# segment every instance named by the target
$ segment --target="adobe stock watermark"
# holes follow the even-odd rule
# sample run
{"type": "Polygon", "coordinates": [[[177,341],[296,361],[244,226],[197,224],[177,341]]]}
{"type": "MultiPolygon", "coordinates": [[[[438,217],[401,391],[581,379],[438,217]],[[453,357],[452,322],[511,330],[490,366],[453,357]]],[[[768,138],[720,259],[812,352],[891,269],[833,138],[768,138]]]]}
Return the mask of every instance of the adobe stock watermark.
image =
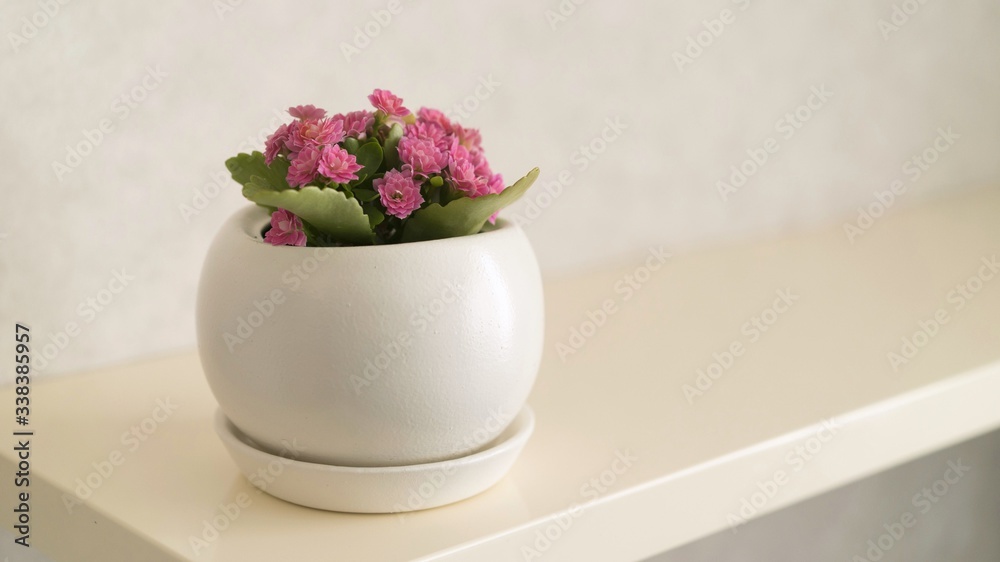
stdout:
{"type": "MultiPolygon", "coordinates": [[[[227,186],[232,185],[229,174],[225,171],[218,170],[210,174],[209,181],[198,187],[192,188],[192,194],[189,202],[178,203],[178,212],[185,223],[190,223],[192,218],[197,216],[209,206],[223,191],[227,186]]],[[[258,130],[253,134],[242,140],[236,148],[237,153],[251,153],[264,145],[269,135],[288,119],[288,114],[277,109],[272,109],[270,119],[266,125],[258,130]]]]}
{"type": "MultiPolygon", "coordinates": [[[[337,249],[333,247],[316,247],[299,262],[285,270],[279,277],[283,286],[275,288],[260,298],[254,299],[249,303],[246,313],[234,319],[233,329],[223,332],[221,336],[230,354],[234,353],[253,336],[255,332],[277,313],[288,297],[286,291],[298,292],[306,281],[312,277],[337,249]]],[[[392,361],[400,357],[404,349],[412,345],[414,336],[425,331],[451,305],[464,296],[465,288],[458,282],[446,281],[437,296],[429,302],[419,306],[410,316],[410,329],[401,330],[393,340],[382,344],[380,352],[368,361],[362,375],[352,375],[351,381],[356,393],[360,395],[362,389],[369,386],[387,370],[392,361]]]]}
{"type": "Polygon", "coordinates": [[[605,495],[615,487],[620,477],[630,470],[639,459],[626,449],[625,451],[616,450],[607,468],[595,475],[580,487],[580,495],[584,500],[585,504],[573,503],[566,512],[553,518],[551,522],[543,528],[537,530],[533,541],[528,545],[523,545],[520,550],[523,560],[527,562],[541,558],[558,541],[570,530],[577,519],[585,514],[587,505],[592,504],[605,495]]]}
{"type": "Polygon", "coordinates": [[[84,476],[75,480],[76,486],[72,495],[63,492],[62,501],[70,516],[76,507],[82,505],[87,500],[112,477],[114,473],[124,465],[130,456],[136,452],[157,430],[161,425],[170,419],[178,407],[170,397],[157,399],[151,414],[121,434],[120,441],[123,449],[115,449],[106,456],[91,463],[93,470],[84,476]]]}
{"type": "Polygon", "coordinates": [[[192,218],[198,215],[209,206],[210,203],[218,197],[229,183],[230,176],[227,173],[220,170],[210,174],[210,180],[201,186],[192,189],[192,196],[189,203],[179,203],[178,210],[185,223],[190,223],[192,218]]]}
{"type": "Polygon", "coordinates": [[[570,156],[569,161],[571,166],[557,172],[554,180],[547,180],[540,186],[531,191],[533,195],[527,202],[522,212],[511,216],[510,220],[519,226],[524,227],[538,219],[564,192],[567,187],[573,184],[576,178],[575,174],[584,173],[603,154],[608,150],[609,146],[617,141],[629,127],[618,117],[607,117],[604,122],[604,126],[599,133],[586,142],[581,144],[570,156]]]}
{"type": "Polygon", "coordinates": [[[81,320],[82,324],[72,320],[67,322],[62,329],[47,335],[49,341],[40,347],[35,358],[34,367],[38,372],[43,372],[56,357],[69,346],[71,342],[83,332],[83,327],[92,324],[100,314],[110,307],[119,296],[136,280],[135,276],[128,273],[124,267],[110,272],[111,276],[105,286],[80,301],[75,310],[81,320]]]}
{"type": "Polygon", "coordinates": [[[117,124],[127,119],[138,106],[149,97],[150,93],[156,90],[169,75],[161,69],[159,65],[147,66],[144,75],[138,79],[135,86],[113,99],[110,105],[110,110],[115,119],[105,118],[100,120],[94,128],[81,130],[81,139],[71,145],[65,145],[66,152],[63,160],[53,160],[51,166],[57,180],[61,183],[64,177],[80,166],[85,158],[94,152],[116,129],[117,124]]]}
{"type": "Polygon", "coordinates": [[[863,555],[855,554],[851,562],[879,562],[895,546],[904,539],[908,531],[916,526],[920,517],[927,514],[946,496],[953,486],[960,482],[971,469],[959,459],[953,461],[949,460],[941,478],[936,480],[913,495],[910,502],[914,509],[904,511],[894,520],[883,524],[882,528],[885,532],[866,542],[866,549],[863,555]]]}
{"type": "Polygon", "coordinates": [[[544,13],[545,18],[552,31],[556,30],[559,26],[569,21],[569,19],[577,13],[578,8],[587,2],[587,0],[559,0],[555,10],[550,9],[546,9],[544,13]]]}
{"type": "Polygon", "coordinates": [[[346,63],[351,63],[352,59],[362,54],[372,43],[394,20],[403,10],[403,6],[400,0],[388,0],[384,8],[370,11],[371,18],[361,25],[354,28],[354,34],[351,42],[342,41],[339,46],[346,63]]]}
{"type": "Polygon", "coordinates": [[[883,37],[884,42],[888,42],[891,35],[899,31],[905,25],[919,12],[921,8],[929,0],[903,0],[905,1],[893,5],[888,19],[884,18],[880,18],[877,22],[879,30],[883,37]]]}
{"type": "Polygon", "coordinates": [[[446,110],[445,113],[449,120],[456,121],[460,118],[465,119],[469,119],[481,106],[481,104],[490,98],[502,84],[494,79],[492,72],[485,77],[480,77],[472,93],[466,96],[446,110]]]}
{"type": "MultiPolygon", "coordinates": [[[[678,71],[682,73],[685,67],[691,65],[709,49],[714,43],[736,20],[736,12],[729,8],[723,8],[716,18],[702,20],[703,29],[687,37],[683,51],[674,51],[671,57],[678,71]]],[[[751,0],[732,0],[740,12],[744,11],[750,6],[751,0]]]]}
{"type": "MultiPolygon", "coordinates": [[[[218,505],[215,515],[202,521],[202,529],[199,535],[189,535],[188,542],[193,553],[198,557],[212,545],[241,515],[247,509],[254,503],[251,495],[245,492],[238,492],[232,502],[218,505]]],[[[293,442],[282,440],[283,449],[266,466],[262,466],[254,473],[248,476],[248,480],[256,488],[254,492],[258,495],[266,491],[269,486],[284,473],[285,467],[300,457],[305,450],[293,438],[293,442]]]]}
{"type": "Polygon", "coordinates": [[[367,359],[361,375],[352,374],[350,380],[356,395],[360,396],[365,388],[369,387],[386,373],[394,361],[398,360],[413,343],[418,335],[424,333],[449,307],[453,306],[465,296],[465,288],[459,283],[446,280],[437,295],[428,302],[420,305],[409,317],[410,328],[401,330],[395,338],[381,344],[379,352],[374,357],[367,359]]]}
{"type": "Polygon", "coordinates": [[[612,287],[615,297],[603,300],[598,308],[585,311],[585,320],[569,329],[569,337],[564,341],[558,341],[554,347],[561,361],[565,363],[569,357],[579,351],[605,326],[609,319],[621,309],[621,305],[631,300],[635,295],[652,277],[654,273],[660,271],[672,255],[659,246],[649,248],[644,262],[615,282],[612,287]]]}
{"type": "Polygon", "coordinates": [[[780,490],[790,482],[808,463],[819,455],[829,442],[833,440],[843,426],[834,418],[823,420],[819,429],[812,435],[798,443],[783,455],[784,467],[775,470],[769,478],[756,482],[754,491],[740,499],[738,510],[728,513],[726,519],[732,532],[737,533],[739,528],[754,518],[776,497],[780,490]]]}
{"type": "MultiPolygon", "coordinates": [[[[843,223],[843,229],[849,242],[854,243],[856,239],[873,227],[877,219],[881,217],[895,204],[897,197],[905,194],[909,187],[902,179],[896,178],[891,182],[886,190],[873,192],[874,200],[866,206],[858,207],[858,214],[855,221],[843,223]]],[[[901,173],[913,184],[917,183],[930,168],[939,160],[942,155],[950,150],[961,136],[953,132],[951,126],[936,129],[937,135],[929,145],[918,153],[905,160],[901,167],[901,173]]]]}
{"type": "Polygon", "coordinates": [[[19,19],[19,27],[7,33],[7,39],[15,55],[33,39],[38,36],[39,32],[47,27],[62,11],[62,7],[68,5],[71,0],[36,0],[38,9],[28,16],[19,19]]]}
{"type": "Polygon", "coordinates": [[[712,359],[706,367],[698,369],[692,383],[686,383],[680,387],[689,405],[693,405],[696,398],[700,398],[714,386],[733,366],[737,360],[745,354],[747,348],[761,339],[764,334],[777,323],[778,319],[789,311],[801,297],[791,291],[791,287],[775,291],[775,297],[771,305],[749,319],[741,325],[740,332],[744,337],[734,339],[721,353],[713,352],[712,359]]]}
{"type": "MultiPolygon", "coordinates": [[[[405,503],[396,503],[393,507],[392,511],[397,514],[398,519],[401,523],[406,519],[408,512],[423,508],[458,470],[462,462],[462,458],[442,463],[442,467],[426,476],[420,484],[410,489],[405,503]]],[[[465,436],[460,442],[463,447],[470,450],[476,450],[485,445],[515,418],[510,412],[500,408],[490,412],[482,424],[469,435],[465,436]]]]}
{"type": "Polygon", "coordinates": [[[996,254],[980,258],[980,265],[975,273],[949,291],[944,299],[951,305],[950,313],[948,307],[941,307],[928,317],[917,321],[917,330],[907,336],[902,337],[900,348],[887,352],[887,359],[894,372],[899,372],[900,368],[906,365],[938,335],[942,329],[952,318],[951,314],[961,311],[969,304],[1000,271],[1000,264],[996,254]]]}
{"type": "Polygon", "coordinates": [[[261,299],[253,299],[252,308],[245,314],[235,318],[235,326],[232,332],[227,331],[222,334],[222,338],[230,354],[234,353],[238,347],[251,338],[256,329],[260,328],[266,320],[272,317],[280,305],[286,303],[286,296],[281,288],[276,288],[261,299]]]}
{"type": "MultiPolygon", "coordinates": [[[[755,175],[766,166],[772,156],[780,150],[781,145],[775,135],[765,138],[759,145],[746,150],[747,158],[741,162],[731,166],[729,176],[716,182],[715,186],[723,203],[727,203],[731,195],[735,195],[755,175]]],[[[825,84],[811,86],[804,102],[778,119],[774,126],[774,133],[787,141],[792,139],[802,127],[824,108],[835,93],[826,89],[825,84]]]]}
{"type": "MultiPolygon", "coordinates": [[[[279,307],[287,301],[286,289],[278,286],[259,299],[255,299],[248,305],[246,314],[239,316],[235,320],[234,330],[224,332],[221,336],[228,350],[232,354],[244,343],[269,319],[278,311],[279,307]]],[[[331,255],[336,249],[332,247],[316,247],[298,263],[287,268],[280,276],[281,283],[290,291],[295,292],[300,290],[304,282],[310,278],[331,255]]]]}
{"type": "Polygon", "coordinates": [[[212,5],[217,17],[221,22],[230,13],[234,12],[236,8],[240,7],[244,4],[244,0],[213,0],[212,5]]]}

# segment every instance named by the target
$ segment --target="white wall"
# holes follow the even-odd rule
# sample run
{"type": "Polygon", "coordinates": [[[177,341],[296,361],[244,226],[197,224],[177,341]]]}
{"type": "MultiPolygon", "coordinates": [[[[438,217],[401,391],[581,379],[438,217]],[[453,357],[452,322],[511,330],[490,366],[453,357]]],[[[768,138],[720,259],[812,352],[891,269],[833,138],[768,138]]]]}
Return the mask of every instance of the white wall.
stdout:
{"type": "MultiPolygon", "coordinates": [[[[892,15],[892,1],[857,0],[849,2],[729,0],[671,2],[479,2],[407,2],[361,53],[346,58],[340,46],[389,2],[246,2],[225,12],[222,1],[68,3],[47,19],[40,1],[5,1],[0,8],[2,112],[0,146],[3,161],[0,230],[0,311],[58,339],[69,321],[82,326],[44,370],[51,375],[192,345],[194,292],[204,251],[223,219],[245,202],[230,180],[196,216],[183,217],[179,206],[192,205],[229,156],[259,143],[277,123],[275,113],[295,103],[315,103],[335,111],[361,108],[373,86],[392,88],[410,104],[450,107],[475,93],[481,78],[499,83],[465,122],[483,128],[490,161],[511,180],[538,164],[546,184],[568,169],[573,181],[527,228],[546,272],[589,266],[655,242],[678,248],[746,235],[766,235],[843,219],[902,174],[903,161],[932,143],[939,127],[951,127],[961,137],[900,200],[903,205],[928,194],[993,183],[1000,179],[1000,78],[999,3],[981,0],[960,3],[928,2],[885,40],[877,22],[892,15]],[[771,136],[779,148],[739,191],[723,203],[715,184],[771,136]],[[674,57],[725,8],[735,17],[692,63],[679,70],[674,57]],[[834,93],[789,140],[776,126],[784,114],[805,103],[814,85],[834,93]],[[58,177],[52,166],[103,122],[113,128],[76,167],[58,177]],[[628,127],[584,170],[575,151],[599,136],[608,118],[628,127]],[[92,313],[78,307],[101,292],[121,270],[134,278],[110,305],[92,313]],[[153,89],[132,109],[119,100],[143,82],[150,68],[164,75],[145,80],[153,89]],[[552,26],[547,11],[576,10],[552,26]],[[33,33],[21,18],[47,22],[33,33]]],[[[512,214],[528,213],[524,202],[512,214]]]]}

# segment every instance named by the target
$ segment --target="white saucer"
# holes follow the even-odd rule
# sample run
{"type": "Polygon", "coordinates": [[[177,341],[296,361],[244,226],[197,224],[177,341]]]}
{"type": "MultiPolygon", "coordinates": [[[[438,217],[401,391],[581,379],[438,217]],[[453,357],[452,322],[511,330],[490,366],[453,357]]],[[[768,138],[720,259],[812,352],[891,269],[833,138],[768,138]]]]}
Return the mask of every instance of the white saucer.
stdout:
{"type": "Polygon", "coordinates": [[[251,483],[272,496],[303,506],[332,511],[362,513],[397,513],[432,508],[456,502],[481,493],[495,484],[505,475],[517,458],[534,429],[534,414],[526,405],[499,437],[475,453],[452,460],[414,465],[387,467],[345,467],[292,460],[260,450],[227,419],[220,409],[216,413],[215,428],[230,455],[251,483]]]}

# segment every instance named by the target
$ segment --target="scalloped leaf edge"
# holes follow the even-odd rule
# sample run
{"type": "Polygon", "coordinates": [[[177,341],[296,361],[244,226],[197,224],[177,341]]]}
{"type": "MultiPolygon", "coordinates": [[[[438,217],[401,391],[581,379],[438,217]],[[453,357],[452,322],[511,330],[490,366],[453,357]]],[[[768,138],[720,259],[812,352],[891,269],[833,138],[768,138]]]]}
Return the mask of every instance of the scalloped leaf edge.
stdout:
{"type": "Polygon", "coordinates": [[[517,201],[537,179],[540,171],[537,166],[516,182],[499,193],[476,198],[461,197],[450,202],[443,206],[438,203],[434,203],[413,213],[407,220],[402,235],[402,242],[411,242],[454,237],[475,234],[481,231],[491,215],[517,201]]]}
{"type": "Polygon", "coordinates": [[[243,196],[258,204],[285,209],[307,222],[313,227],[340,242],[351,244],[372,244],[374,240],[374,233],[371,228],[368,217],[357,200],[348,197],[341,191],[331,188],[324,188],[309,186],[298,189],[274,190],[263,177],[253,176],[243,189],[243,196]]]}

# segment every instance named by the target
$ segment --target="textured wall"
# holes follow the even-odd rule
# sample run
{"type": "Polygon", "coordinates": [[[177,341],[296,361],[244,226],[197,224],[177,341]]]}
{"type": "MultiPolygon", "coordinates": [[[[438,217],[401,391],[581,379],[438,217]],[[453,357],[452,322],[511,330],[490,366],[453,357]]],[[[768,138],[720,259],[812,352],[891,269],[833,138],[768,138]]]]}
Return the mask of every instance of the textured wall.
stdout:
{"type": "Polygon", "coordinates": [[[512,212],[529,218],[527,228],[547,272],[589,266],[655,242],[681,248],[739,236],[772,234],[848,217],[897,177],[907,183],[900,207],[929,193],[997,182],[1000,177],[999,41],[1000,3],[986,1],[910,3],[920,8],[895,30],[879,26],[894,13],[891,1],[817,2],[734,0],[706,2],[396,2],[298,2],[294,8],[256,2],[84,3],[4,2],[0,8],[2,98],[0,200],[0,309],[66,343],[44,372],[66,372],[192,344],[194,291],[203,254],[220,222],[243,202],[236,185],[220,174],[225,157],[259,145],[286,106],[312,102],[334,110],[362,107],[373,86],[389,87],[415,106],[468,107],[466,123],[481,127],[493,166],[512,179],[537,164],[543,169],[543,185],[512,212]],[[916,182],[902,167],[949,126],[959,136],[916,182]],[[717,185],[742,164],[751,172],[745,183],[722,196],[717,185]],[[743,163],[754,152],[765,164],[743,163]]]}

